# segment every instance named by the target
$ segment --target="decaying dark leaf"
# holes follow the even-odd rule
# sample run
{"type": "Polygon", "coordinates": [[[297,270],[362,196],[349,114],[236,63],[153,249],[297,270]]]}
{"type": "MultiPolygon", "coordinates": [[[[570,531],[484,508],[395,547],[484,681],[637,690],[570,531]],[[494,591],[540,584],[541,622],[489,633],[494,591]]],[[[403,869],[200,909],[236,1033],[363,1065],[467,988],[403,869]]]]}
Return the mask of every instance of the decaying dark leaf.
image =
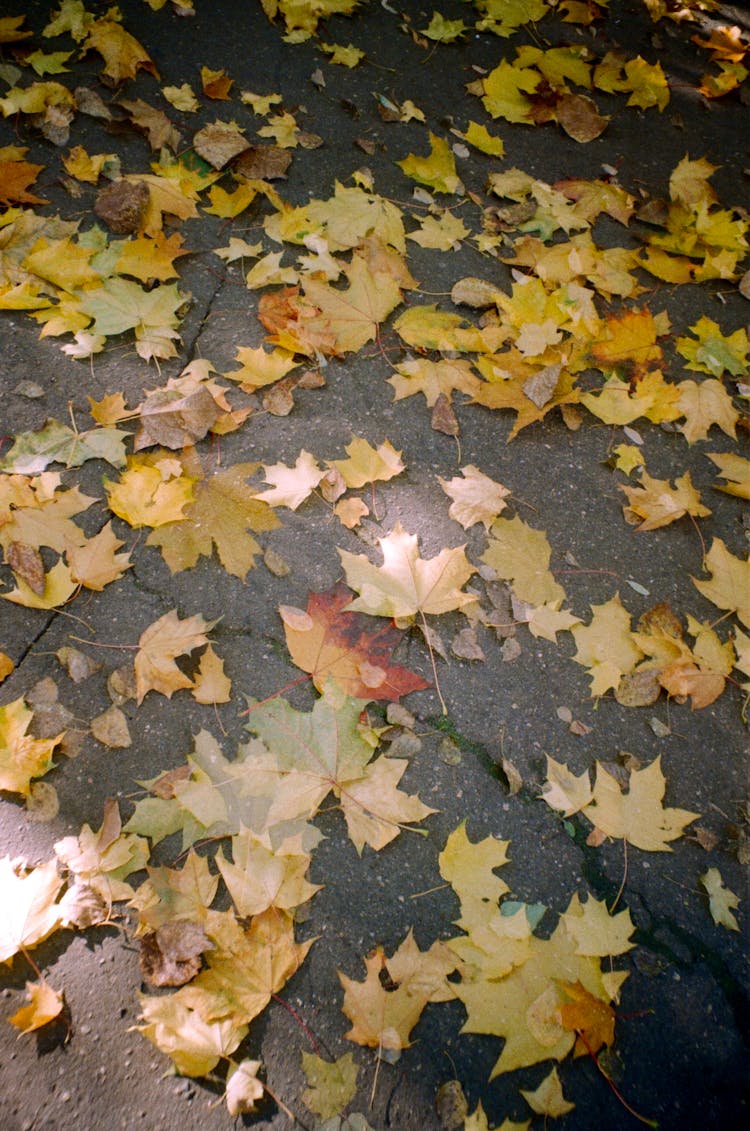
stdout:
{"type": "Polygon", "coordinates": [[[137,233],[142,227],[150,199],[149,187],[143,181],[129,181],[122,179],[104,188],[98,193],[94,206],[94,213],[104,221],[113,233],[120,235],[137,233]]]}
{"type": "Polygon", "coordinates": [[[434,430],[454,437],[458,436],[460,430],[458,420],[448,398],[444,393],[439,393],[434,405],[431,416],[431,426],[434,430]]]}
{"type": "Polygon", "coordinates": [[[141,941],[140,965],[144,978],[154,986],[181,986],[192,980],[201,968],[201,954],[215,946],[199,924],[189,920],[178,920],[165,923],[155,931],[144,936],[141,941]]]}
{"type": "Polygon", "coordinates": [[[292,160],[291,150],[271,145],[250,145],[242,152],[232,166],[232,170],[235,174],[250,180],[263,180],[267,181],[284,179],[288,168],[292,160]]]}
{"type": "Polygon", "coordinates": [[[21,542],[11,542],[6,551],[6,562],[16,575],[24,581],[35,594],[41,596],[45,590],[45,575],[44,566],[39,549],[21,542]]]}

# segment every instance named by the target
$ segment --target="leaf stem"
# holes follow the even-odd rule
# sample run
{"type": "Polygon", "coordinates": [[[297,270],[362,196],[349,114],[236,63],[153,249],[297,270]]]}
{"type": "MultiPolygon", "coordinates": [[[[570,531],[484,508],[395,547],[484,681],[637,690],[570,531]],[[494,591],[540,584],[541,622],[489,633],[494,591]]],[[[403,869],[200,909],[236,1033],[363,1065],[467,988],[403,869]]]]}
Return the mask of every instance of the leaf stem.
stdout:
{"type": "Polygon", "coordinates": [[[422,622],[423,632],[428,649],[434,677],[435,686],[442,709],[443,716],[448,716],[448,709],[441,690],[433,648],[431,644],[429,630],[423,610],[419,610],[422,622]]]}

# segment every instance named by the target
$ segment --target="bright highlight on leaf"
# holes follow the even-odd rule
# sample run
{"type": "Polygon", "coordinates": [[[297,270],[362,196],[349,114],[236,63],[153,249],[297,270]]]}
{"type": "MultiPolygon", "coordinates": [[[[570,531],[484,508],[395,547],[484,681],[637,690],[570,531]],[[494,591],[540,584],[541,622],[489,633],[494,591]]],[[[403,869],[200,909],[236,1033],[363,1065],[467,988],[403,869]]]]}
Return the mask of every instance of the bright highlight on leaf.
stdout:
{"type": "Polygon", "coordinates": [[[462,591],[464,585],[475,571],[466,558],[462,547],[442,550],[434,559],[419,558],[417,536],[409,534],[398,523],[391,534],[380,540],[384,564],[377,568],[364,556],[338,550],[346,573],[347,583],[360,594],[349,606],[349,610],[396,618],[410,618],[418,613],[435,615],[457,609],[469,603],[473,598],[462,591]]]}

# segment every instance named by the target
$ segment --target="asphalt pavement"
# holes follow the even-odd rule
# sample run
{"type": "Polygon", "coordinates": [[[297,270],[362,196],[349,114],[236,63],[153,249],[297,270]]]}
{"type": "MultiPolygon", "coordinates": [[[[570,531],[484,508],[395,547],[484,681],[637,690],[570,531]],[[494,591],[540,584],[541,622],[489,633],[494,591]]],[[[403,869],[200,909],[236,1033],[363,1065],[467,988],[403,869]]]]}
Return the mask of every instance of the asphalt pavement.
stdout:
{"type": "MultiPolygon", "coordinates": [[[[417,628],[404,637],[395,657],[431,685],[403,699],[414,727],[389,732],[409,758],[402,786],[436,812],[380,850],[357,853],[330,798],[315,823],[325,837],[313,852],[309,877],[323,887],[296,917],[297,940],[315,940],[302,966],[253,1023],[238,1055],[261,1061],[268,1091],[253,1115],[230,1116],[219,1077],[175,1076],[169,1059],[137,1031],[144,981],[133,912],[121,905],[109,925],[60,931],[0,969],[0,1088],[6,1131],[78,1131],[104,1127],[210,1131],[244,1125],[266,1130],[322,1126],[304,1101],[303,1052],[334,1060],[351,1051],[359,1068],[357,1091],[339,1128],[408,1131],[464,1126],[435,1105],[441,1086],[457,1080],[472,1114],[481,1102],[490,1127],[553,1126],[522,1099],[552,1068],[550,1060],[489,1078],[503,1047],[500,1036],[462,1031],[467,1012],[459,1000],[429,1003],[400,1057],[348,1041],[339,973],[363,981],[365,956],[379,946],[390,956],[412,928],[421,949],[457,935],[458,901],[439,873],[438,855],[462,820],[473,842],[492,835],[510,843],[503,877],[514,900],[547,908],[538,933],[548,938],[574,893],[631,911],[634,948],[613,961],[629,974],[616,1009],[616,1040],[602,1061],[614,1088],[587,1054],[557,1064],[566,1099],[576,1106],[554,1124],[572,1131],[630,1131],[644,1116],[666,1131],[745,1127],[748,1115],[747,691],[737,667],[716,701],[699,709],[665,694],[643,708],[594,697],[569,632],[552,641],[531,634],[516,606],[502,615],[519,622],[506,632],[478,625],[482,659],[459,658],[450,645],[467,621],[458,610],[431,619],[447,651],[436,658],[444,715],[427,647],[417,628]],[[582,816],[566,821],[542,799],[548,755],[580,775],[597,761],[622,769],[662,759],[667,804],[701,815],[666,852],[648,852],[612,839],[592,845],[582,816]],[[7,1019],[20,1008],[35,965],[65,997],[64,1017],[35,1033],[19,1035],[7,1019]],[[714,867],[739,899],[737,932],[714,923],[699,877],[714,867]]],[[[212,733],[228,760],[248,737],[246,702],[283,694],[296,710],[310,711],[318,695],[289,660],[279,606],[306,607],[310,593],[328,591],[343,577],[339,548],[381,562],[376,542],[402,523],[427,559],[461,544],[476,568],[488,541],[482,523],[465,530],[450,517],[442,485],[471,464],[510,490],[513,513],[547,536],[569,609],[583,620],[617,593],[635,621],[659,602],[714,624],[725,642],[734,624],[698,593],[690,577],[702,577],[702,543],[719,537],[743,560],[748,556],[748,500],[719,492],[708,452],[747,452],[747,387],[737,375],[723,381],[741,415],[735,441],[719,430],[690,446],[674,427],[640,419],[623,428],[580,411],[578,420],[554,410],[509,440],[514,416],[453,396],[459,436],[437,430],[422,394],[396,401],[388,379],[408,355],[390,316],[366,347],[339,358],[303,360],[322,379],[293,389],[293,408],[286,416],[220,378],[233,407],[253,409],[241,427],[198,441],[198,453],[222,463],[292,464],[304,448],[321,462],[342,458],[354,434],[401,451],[405,473],[361,493],[372,512],[358,528],[346,529],[319,496],[278,512],[279,527],[257,534],[261,556],[243,581],[222,568],[216,554],[174,575],[144,530],[113,519],[133,567],[100,591],[87,588],[60,609],[1,602],[0,648],[15,665],[0,687],[0,705],[39,694],[39,681],[52,679],[66,711],[63,728],[82,737],[46,777],[60,800],[56,816],[40,820],[12,790],[0,798],[0,854],[41,865],[61,838],[100,826],[107,798],[116,798],[127,821],[146,781],[183,764],[200,730],[212,733]],[[132,742],[118,748],[96,741],[89,724],[112,704],[107,677],[130,659],[142,631],[170,610],[216,623],[209,634],[232,682],[228,703],[201,705],[186,691],[121,702],[132,742]],[[672,480],[688,471],[712,513],[708,518],[637,533],[623,518],[625,476],[612,470],[614,448],[643,441],[650,473],[672,480]],[[57,658],[64,647],[76,647],[102,666],[79,683],[70,678],[57,658]]],[[[445,252],[407,241],[408,269],[419,284],[397,313],[426,302],[454,312],[450,290],[461,277],[479,277],[510,294],[512,269],[476,242],[492,205],[488,176],[516,167],[549,186],[568,177],[614,181],[642,202],[665,200],[671,172],[685,156],[710,162],[719,203],[748,218],[748,85],[715,100],[697,92],[709,57],[690,37],[709,35],[705,23],[651,18],[639,3],[558,5],[598,15],[590,27],[549,16],[506,37],[475,30],[475,7],[445,0],[440,14],[469,25],[457,42],[425,40],[433,5],[372,3],[322,22],[315,38],[291,43],[254,1],[195,0],[195,12],[121,0],[122,23],[148,51],[159,78],[145,68],[121,84],[102,81],[100,55],[79,57],[71,38],[43,38],[53,5],[3,2],[0,18],[24,15],[34,38],[3,45],[0,85],[41,81],[25,65],[14,79],[15,48],[73,51],[67,71],[42,78],[96,90],[107,104],[140,98],[164,111],[182,136],[176,152],[189,155],[196,130],[219,119],[252,133],[264,123],[240,93],[275,94],[306,137],[274,189],[291,205],[332,196],[336,185],[368,184],[409,216],[422,217],[430,200],[396,163],[429,151],[428,131],[452,145],[464,195],[435,193],[472,231],[445,252]],[[613,48],[663,65],[671,96],[665,109],[627,107],[625,94],[591,93],[610,124],[596,139],[578,143],[553,122],[529,126],[491,119],[468,88],[520,48],[562,44],[587,45],[598,58],[613,48]],[[505,157],[486,156],[457,136],[474,119],[504,140],[505,157]],[[202,95],[200,67],[224,72],[234,83],[225,100],[202,95]],[[332,63],[320,43],[354,44],[366,53],[354,69],[332,63]],[[170,106],[160,89],[187,83],[199,95],[196,113],[170,106]],[[425,120],[402,111],[409,99],[425,120]]],[[[262,294],[244,285],[250,261],[216,256],[232,237],[280,251],[261,226],[271,206],[262,195],[234,220],[206,213],[204,191],[197,217],[174,224],[191,253],[177,260],[178,287],[187,296],[174,355],[152,363],[136,354],[132,332],[114,336],[90,359],[73,359],[21,309],[0,311],[1,456],[6,457],[15,437],[54,419],[89,427],[89,402],[120,392],[131,407],[202,358],[219,374],[238,369],[237,350],[260,347],[267,333],[257,316],[262,294]]],[[[44,166],[31,190],[48,202],[33,211],[93,226],[97,184],[73,182],[60,163],[74,145],[119,156],[122,175],[145,173],[159,155],[113,104],[116,123],[77,112],[65,143],[56,145],[21,113],[0,118],[0,146],[29,147],[24,160],[44,166]]],[[[689,376],[671,345],[704,315],[728,334],[747,326],[750,307],[738,288],[742,262],[733,275],[687,286],[639,275],[648,290],[635,304],[670,312],[666,373],[674,382],[689,376]]],[[[91,536],[110,519],[102,483],[119,473],[99,459],[76,468],[48,467],[99,501],[79,520],[91,536]]],[[[747,11],[723,6],[703,18],[733,26],[750,42],[747,11]]],[[[149,863],[172,866],[184,857],[174,835],[156,847],[149,863]]],[[[622,226],[605,219],[595,232],[608,247],[631,239],[622,226]]],[[[496,584],[485,568],[469,583],[484,595],[496,584]]],[[[15,584],[6,552],[0,575],[4,594],[15,584]]],[[[371,719],[386,725],[382,702],[371,719]]]]}

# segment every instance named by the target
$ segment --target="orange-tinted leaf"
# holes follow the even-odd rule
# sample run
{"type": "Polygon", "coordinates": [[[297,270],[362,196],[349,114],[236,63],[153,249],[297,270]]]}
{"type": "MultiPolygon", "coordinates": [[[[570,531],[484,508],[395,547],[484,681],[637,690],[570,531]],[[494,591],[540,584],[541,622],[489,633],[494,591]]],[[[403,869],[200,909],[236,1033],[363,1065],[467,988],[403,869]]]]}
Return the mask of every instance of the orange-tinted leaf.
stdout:
{"type": "Polygon", "coordinates": [[[351,698],[396,700],[412,691],[429,686],[419,675],[391,662],[391,656],[404,634],[390,624],[378,629],[367,631],[373,621],[363,614],[343,611],[354,596],[346,586],[340,584],[328,593],[311,593],[306,612],[282,606],[280,612],[284,622],[287,645],[294,664],[311,674],[316,687],[321,691],[327,679],[333,679],[351,698]]]}

